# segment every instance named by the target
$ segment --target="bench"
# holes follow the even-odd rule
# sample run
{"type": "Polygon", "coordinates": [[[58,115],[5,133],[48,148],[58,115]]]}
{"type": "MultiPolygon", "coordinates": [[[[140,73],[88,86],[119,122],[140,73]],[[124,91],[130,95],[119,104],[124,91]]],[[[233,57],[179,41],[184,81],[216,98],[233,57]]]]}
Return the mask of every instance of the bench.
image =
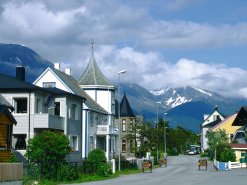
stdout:
{"type": "Polygon", "coordinates": [[[152,172],[152,161],[150,160],[145,160],[142,162],[142,166],[143,174],[145,170],[150,170],[151,174],[152,172]]]}
{"type": "Polygon", "coordinates": [[[160,159],[159,161],[160,167],[163,166],[167,167],[167,159],[160,159]]]}
{"type": "Polygon", "coordinates": [[[206,169],[207,171],[207,160],[205,159],[201,160],[199,160],[198,163],[199,171],[203,165],[206,169]]]}

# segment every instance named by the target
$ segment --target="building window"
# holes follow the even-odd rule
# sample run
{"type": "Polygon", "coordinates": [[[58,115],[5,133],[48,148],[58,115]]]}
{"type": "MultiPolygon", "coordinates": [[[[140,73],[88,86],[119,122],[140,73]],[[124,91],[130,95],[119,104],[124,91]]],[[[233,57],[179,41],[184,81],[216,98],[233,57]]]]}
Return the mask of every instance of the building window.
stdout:
{"type": "Polygon", "coordinates": [[[133,119],[130,119],[129,130],[131,133],[133,130],[133,119]]]}
{"type": "Polygon", "coordinates": [[[126,153],[126,140],[124,139],[122,139],[122,153],[126,153]]]}
{"type": "Polygon", "coordinates": [[[92,136],[90,136],[89,141],[89,148],[90,146],[89,151],[92,151],[94,148],[94,137],[92,136]]]}
{"type": "Polygon", "coordinates": [[[70,145],[73,150],[74,151],[78,151],[78,136],[71,136],[70,139],[70,145]]]}
{"type": "Polygon", "coordinates": [[[122,121],[122,132],[126,132],[126,120],[124,118],[122,121]]]}
{"type": "Polygon", "coordinates": [[[78,120],[79,119],[78,106],[75,104],[70,104],[70,117],[71,119],[78,120]]]}
{"type": "Polygon", "coordinates": [[[93,127],[94,125],[94,121],[93,116],[94,118],[92,111],[90,114],[90,127],[93,127]]]}
{"type": "Polygon", "coordinates": [[[133,144],[133,140],[130,140],[130,150],[132,153],[134,149],[133,144]]]}
{"type": "Polygon", "coordinates": [[[36,101],[36,113],[42,113],[42,103],[40,98],[37,98],[36,101]]]}
{"type": "Polygon", "coordinates": [[[55,115],[60,116],[60,102],[55,102],[55,112],[54,110],[55,114],[55,115]]]}
{"type": "Polygon", "coordinates": [[[27,98],[14,98],[14,103],[15,113],[27,113],[27,98]]]}
{"type": "Polygon", "coordinates": [[[52,88],[56,87],[56,82],[43,82],[43,87],[46,88],[52,88]]]}
{"type": "Polygon", "coordinates": [[[230,134],[230,141],[232,141],[234,134],[230,134]]]}
{"type": "Polygon", "coordinates": [[[16,150],[26,150],[26,136],[28,135],[24,134],[13,134],[13,148],[16,150]]]}

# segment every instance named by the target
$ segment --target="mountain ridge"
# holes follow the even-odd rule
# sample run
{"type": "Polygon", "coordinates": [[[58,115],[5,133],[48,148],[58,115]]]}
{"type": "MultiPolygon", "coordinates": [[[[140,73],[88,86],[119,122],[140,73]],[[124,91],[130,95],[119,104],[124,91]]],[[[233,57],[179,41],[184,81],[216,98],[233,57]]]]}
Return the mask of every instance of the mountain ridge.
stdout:
{"type": "MultiPolygon", "coordinates": [[[[200,124],[203,120],[203,114],[208,114],[212,112],[214,107],[218,106],[219,110],[225,115],[229,115],[233,114],[240,109],[240,107],[247,104],[247,100],[242,98],[231,98],[222,96],[214,92],[209,91],[202,88],[189,86],[177,88],[168,87],[153,91],[148,90],[136,83],[119,83],[120,93],[121,100],[125,92],[134,113],[140,115],[144,115],[144,118],[148,121],[155,122],[157,118],[157,113],[159,118],[162,118],[168,121],[170,126],[173,127],[180,126],[191,130],[195,132],[198,132],[200,128],[200,124]],[[163,115],[167,112],[166,116],[163,115]],[[160,104],[156,102],[161,102],[160,104]]],[[[45,59],[28,47],[17,44],[6,44],[0,43],[0,65],[1,63],[0,73],[2,73],[11,76],[15,76],[15,69],[17,65],[23,65],[26,69],[26,80],[32,83],[45,68],[54,66],[51,62],[45,59]]]]}

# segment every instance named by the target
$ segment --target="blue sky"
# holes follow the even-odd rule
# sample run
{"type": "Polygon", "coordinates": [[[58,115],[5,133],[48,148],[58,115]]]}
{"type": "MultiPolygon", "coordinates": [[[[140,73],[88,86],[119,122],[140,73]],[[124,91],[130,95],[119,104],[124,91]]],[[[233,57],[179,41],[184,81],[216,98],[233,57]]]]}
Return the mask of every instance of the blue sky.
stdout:
{"type": "Polygon", "coordinates": [[[124,69],[128,72],[122,77],[122,81],[137,83],[150,90],[172,87],[192,86],[216,92],[226,96],[247,97],[247,67],[246,63],[247,55],[247,1],[241,0],[120,0],[0,0],[0,43],[17,43],[25,45],[33,49],[42,56],[52,62],[61,62],[63,68],[71,67],[73,76],[77,79],[85,68],[89,60],[91,39],[93,38],[96,61],[104,74],[113,82],[117,82],[117,72],[124,69]]]}

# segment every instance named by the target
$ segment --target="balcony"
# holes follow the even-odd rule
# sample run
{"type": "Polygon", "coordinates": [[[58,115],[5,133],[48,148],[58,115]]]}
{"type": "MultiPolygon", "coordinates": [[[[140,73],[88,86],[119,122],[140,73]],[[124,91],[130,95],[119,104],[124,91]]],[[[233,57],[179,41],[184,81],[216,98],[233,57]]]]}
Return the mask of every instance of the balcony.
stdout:
{"type": "Polygon", "coordinates": [[[34,128],[50,128],[55,129],[64,130],[64,126],[65,118],[63,117],[58,116],[54,115],[46,114],[35,114],[33,115],[34,121],[34,128]]]}
{"type": "MultiPolygon", "coordinates": [[[[53,129],[64,130],[65,117],[62,117],[54,115],[51,115],[47,113],[43,113],[41,114],[31,114],[30,117],[30,122],[31,130],[37,128],[49,128],[53,129]]],[[[29,119],[29,115],[27,114],[14,114],[14,116],[17,122],[17,124],[14,128],[14,133],[26,133],[26,132],[28,129],[29,119]]]]}
{"type": "Polygon", "coordinates": [[[114,134],[118,134],[118,131],[116,127],[107,125],[97,125],[97,135],[101,135],[114,134]]]}

